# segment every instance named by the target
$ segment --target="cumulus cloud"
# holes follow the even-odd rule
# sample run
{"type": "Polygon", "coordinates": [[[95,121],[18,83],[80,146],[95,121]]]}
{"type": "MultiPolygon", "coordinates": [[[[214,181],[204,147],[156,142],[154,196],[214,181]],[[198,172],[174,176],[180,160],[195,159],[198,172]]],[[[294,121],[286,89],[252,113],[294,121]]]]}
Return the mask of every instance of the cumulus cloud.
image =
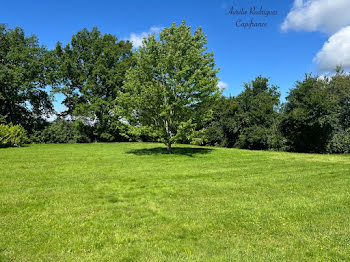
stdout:
{"type": "Polygon", "coordinates": [[[228,87],[228,84],[226,82],[220,81],[218,83],[218,87],[221,88],[219,89],[223,91],[224,90],[228,87]]]}
{"type": "Polygon", "coordinates": [[[319,71],[330,71],[334,70],[337,65],[341,66],[345,69],[350,69],[350,25],[342,29],[330,37],[321,50],[316,56],[313,60],[318,67],[319,71]]]}
{"type": "Polygon", "coordinates": [[[331,35],[331,36],[314,58],[313,61],[317,66],[319,71],[324,73],[333,71],[338,64],[345,69],[350,69],[350,0],[294,0],[293,6],[281,26],[282,31],[296,30],[294,31],[307,31],[312,32],[319,31],[331,35]]]}
{"type": "Polygon", "coordinates": [[[319,31],[327,33],[332,34],[336,32],[345,26],[350,25],[350,0],[295,0],[292,8],[280,28],[284,31],[292,30],[299,31],[319,31]]]}
{"type": "Polygon", "coordinates": [[[148,35],[153,34],[157,34],[163,29],[160,27],[151,27],[149,31],[147,32],[143,32],[138,34],[136,33],[131,33],[129,38],[127,39],[129,40],[133,43],[133,47],[135,48],[139,48],[142,44],[143,39],[148,37],[148,35]]]}

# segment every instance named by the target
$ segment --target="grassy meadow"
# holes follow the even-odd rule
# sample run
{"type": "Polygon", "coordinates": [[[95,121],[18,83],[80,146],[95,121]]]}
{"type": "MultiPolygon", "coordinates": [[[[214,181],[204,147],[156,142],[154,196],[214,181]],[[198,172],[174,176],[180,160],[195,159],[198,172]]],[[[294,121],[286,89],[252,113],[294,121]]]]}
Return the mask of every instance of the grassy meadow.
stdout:
{"type": "Polygon", "coordinates": [[[318,261],[350,261],[350,155],[321,155],[255,151],[178,145],[174,147],[174,154],[168,155],[163,144],[148,143],[97,143],[93,144],[31,145],[27,147],[0,149],[0,261],[318,261]]]}

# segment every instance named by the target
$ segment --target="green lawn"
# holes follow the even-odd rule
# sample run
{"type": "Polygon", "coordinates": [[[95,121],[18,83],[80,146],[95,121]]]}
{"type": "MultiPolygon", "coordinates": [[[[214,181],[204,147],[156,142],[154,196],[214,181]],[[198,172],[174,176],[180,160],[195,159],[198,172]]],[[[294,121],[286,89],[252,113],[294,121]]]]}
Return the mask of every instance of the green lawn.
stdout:
{"type": "Polygon", "coordinates": [[[46,145],[34,145],[22,148],[0,149],[0,261],[233,261],[275,261],[279,260],[296,261],[350,261],[350,155],[320,155],[249,151],[232,149],[175,146],[173,155],[166,155],[164,145],[147,143],[121,143],[97,144],[46,145]]]}

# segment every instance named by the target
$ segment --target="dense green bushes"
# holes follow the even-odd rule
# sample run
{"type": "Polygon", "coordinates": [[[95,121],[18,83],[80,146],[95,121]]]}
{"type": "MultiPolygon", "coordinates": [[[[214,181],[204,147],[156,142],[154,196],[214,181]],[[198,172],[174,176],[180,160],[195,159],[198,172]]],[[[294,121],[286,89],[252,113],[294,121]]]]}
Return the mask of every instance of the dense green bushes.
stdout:
{"type": "Polygon", "coordinates": [[[283,137],[279,129],[279,123],[280,115],[278,111],[279,101],[280,96],[276,86],[270,86],[267,78],[260,76],[254,80],[245,84],[245,90],[235,98],[233,97],[226,98],[222,97],[218,104],[215,108],[213,116],[213,120],[208,123],[207,128],[207,139],[209,145],[217,145],[227,147],[236,147],[244,149],[261,150],[286,150],[286,141],[283,137]]]}
{"type": "Polygon", "coordinates": [[[0,124],[0,147],[9,147],[20,146],[27,142],[27,134],[24,128],[20,125],[16,125],[8,124],[10,125],[0,124]]]}
{"type": "Polygon", "coordinates": [[[85,130],[81,127],[81,123],[77,121],[78,122],[74,122],[68,121],[60,118],[55,120],[55,121],[51,123],[43,130],[34,132],[30,137],[30,141],[33,143],[84,143],[91,142],[87,134],[83,134],[85,130]]]}
{"type": "Polygon", "coordinates": [[[308,152],[323,153],[327,151],[327,144],[331,137],[337,119],[336,112],[336,101],[330,94],[326,81],[307,75],[304,80],[300,82],[298,81],[295,89],[291,90],[283,113],[283,119],[281,124],[281,128],[284,136],[285,136],[292,151],[301,152],[308,152]]]}
{"type": "Polygon", "coordinates": [[[326,153],[350,153],[350,76],[339,69],[336,75],[330,78],[322,79],[316,76],[306,75],[303,81],[297,81],[295,88],[291,90],[282,106],[279,101],[279,94],[276,87],[268,85],[268,79],[259,77],[250,83],[245,85],[245,90],[235,98],[233,97],[221,99],[215,109],[212,121],[208,123],[207,128],[208,144],[229,147],[258,150],[277,150],[299,152],[326,153]]]}
{"type": "Polygon", "coordinates": [[[348,130],[339,130],[335,131],[332,137],[327,145],[327,152],[332,153],[350,153],[350,129],[346,129],[348,130]]]}

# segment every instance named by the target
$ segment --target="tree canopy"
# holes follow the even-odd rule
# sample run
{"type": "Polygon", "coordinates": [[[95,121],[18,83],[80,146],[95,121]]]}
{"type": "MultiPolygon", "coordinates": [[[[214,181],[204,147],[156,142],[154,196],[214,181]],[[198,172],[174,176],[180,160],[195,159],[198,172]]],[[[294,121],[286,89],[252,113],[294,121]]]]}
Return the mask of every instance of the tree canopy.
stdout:
{"type": "Polygon", "coordinates": [[[208,139],[210,144],[217,144],[221,146],[260,150],[265,149],[282,149],[284,141],[278,129],[279,114],[278,110],[280,93],[277,91],[278,87],[269,83],[269,79],[261,76],[259,76],[250,82],[244,84],[244,91],[240,93],[237,97],[222,98],[215,108],[213,121],[210,121],[208,129],[208,139]]]}
{"type": "Polygon", "coordinates": [[[84,29],[72,36],[71,42],[64,47],[58,42],[55,52],[60,65],[58,77],[59,81],[59,87],[55,90],[64,94],[65,98],[63,103],[67,108],[63,115],[69,115],[74,118],[79,118],[94,126],[94,134],[97,140],[104,141],[114,141],[119,133],[120,124],[114,111],[116,98],[123,85],[126,71],[130,68],[133,62],[132,55],[132,44],[128,41],[118,41],[117,37],[110,34],[102,34],[95,26],[91,31],[84,29]]]}
{"type": "Polygon", "coordinates": [[[292,89],[288,97],[283,118],[281,125],[282,130],[285,136],[288,140],[293,151],[302,152],[325,152],[327,143],[331,136],[337,118],[335,112],[336,106],[336,101],[331,94],[326,82],[326,81],[310,75],[306,75],[303,81],[297,81],[296,88],[292,89]]]}
{"type": "Polygon", "coordinates": [[[123,93],[121,91],[119,100],[120,105],[119,109],[131,125],[131,129],[135,132],[146,133],[159,139],[167,145],[168,152],[171,153],[171,143],[182,140],[193,141],[199,133],[198,129],[203,121],[212,115],[211,109],[220,94],[218,86],[217,71],[212,53],[206,51],[206,37],[200,27],[191,34],[191,28],[183,23],[177,27],[174,23],[170,28],[165,28],[160,34],[159,41],[153,34],[144,40],[143,44],[135,53],[136,65],[127,72],[123,93]]]}
{"type": "Polygon", "coordinates": [[[31,130],[43,121],[43,117],[47,116],[53,112],[52,100],[46,89],[47,85],[52,83],[52,71],[50,55],[45,47],[39,45],[36,35],[26,36],[22,28],[17,27],[13,29],[9,29],[6,25],[0,23],[0,116],[3,122],[23,125],[27,130],[31,130]]]}

